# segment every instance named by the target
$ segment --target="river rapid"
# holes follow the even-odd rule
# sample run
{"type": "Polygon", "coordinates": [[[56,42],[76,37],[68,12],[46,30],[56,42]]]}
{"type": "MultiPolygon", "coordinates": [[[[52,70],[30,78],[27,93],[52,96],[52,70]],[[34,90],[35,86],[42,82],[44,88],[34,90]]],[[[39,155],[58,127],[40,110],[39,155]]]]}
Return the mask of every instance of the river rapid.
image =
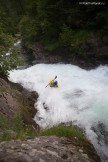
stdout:
{"type": "Polygon", "coordinates": [[[85,131],[86,135],[91,141],[96,149],[98,154],[101,158],[103,162],[108,162],[108,66],[99,66],[98,68],[91,70],[85,70],[73,65],[67,64],[37,64],[26,69],[22,69],[10,71],[9,80],[16,83],[20,83],[24,87],[31,91],[37,91],[39,95],[38,101],[34,104],[38,111],[34,118],[35,121],[44,129],[48,127],[51,127],[60,123],[64,123],[71,122],[76,125],[77,125],[85,131]],[[56,75],[59,86],[59,88],[50,88],[49,85],[46,89],[45,86],[48,84],[49,80],[54,78],[56,75]]]}

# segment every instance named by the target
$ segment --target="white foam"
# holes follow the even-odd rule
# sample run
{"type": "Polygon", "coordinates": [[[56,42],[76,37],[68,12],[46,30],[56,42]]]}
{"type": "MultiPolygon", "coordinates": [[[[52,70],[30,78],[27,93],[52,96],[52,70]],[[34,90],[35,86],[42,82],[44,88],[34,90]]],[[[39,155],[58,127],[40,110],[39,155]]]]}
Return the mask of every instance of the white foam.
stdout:
{"type": "MultiPolygon", "coordinates": [[[[10,72],[9,79],[14,82],[20,83],[26,88],[32,91],[36,91],[39,93],[39,97],[38,101],[35,105],[38,111],[34,119],[42,128],[50,127],[58,123],[71,121],[75,122],[80,126],[85,129],[86,133],[90,140],[94,143],[96,148],[101,155],[102,152],[101,158],[103,155],[108,156],[108,151],[104,150],[106,146],[104,145],[100,147],[97,141],[97,135],[93,132],[92,127],[100,122],[107,126],[108,124],[108,84],[107,86],[108,80],[108,66],[101,66],[95,70],[91,70],[87,71],[80,68],[76,66],[71,65],[57,64],[52,65],[50,64],[44,65],[46,64],[38,64],[27,69],[21,70],[15,70],[10,72]],[[45,87],[50,79],[52,79],[57,75],[58,77],[57,79],[60,87],[56,89],[48,87],[46,89],[45,87]],[[45,110],[43,102],[47,108],[49,109],[45,110]]],[[[105,162],[105,158],[104,161],[105,162]]]]}

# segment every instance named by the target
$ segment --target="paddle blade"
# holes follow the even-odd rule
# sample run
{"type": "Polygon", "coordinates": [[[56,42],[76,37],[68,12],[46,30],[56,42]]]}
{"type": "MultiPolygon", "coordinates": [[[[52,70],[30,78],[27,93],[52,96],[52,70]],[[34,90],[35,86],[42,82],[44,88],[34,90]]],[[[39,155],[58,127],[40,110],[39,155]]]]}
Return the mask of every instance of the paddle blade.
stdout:
{"type": "Polygon", "coordinates": [[[55,76],[55,80],[57,77],[58,76],[55,76]]]}

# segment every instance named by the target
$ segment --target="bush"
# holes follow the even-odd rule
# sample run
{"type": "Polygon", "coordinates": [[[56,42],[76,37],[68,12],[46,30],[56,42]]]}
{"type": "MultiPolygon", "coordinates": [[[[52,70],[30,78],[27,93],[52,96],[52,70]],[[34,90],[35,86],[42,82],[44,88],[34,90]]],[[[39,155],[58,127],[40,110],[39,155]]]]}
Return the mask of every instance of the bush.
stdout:
{"type": "Polygon", "coordinates": [[[14,139],[24,139],[28,137],[34,137],[37,133],[32,127],[31,125],[25,125],[23,121],[20,113],[18,113],[12,118],[14,119],[8,119],[1,114],[0,115],[0,141],[2,141],[14,139]]]}
{"type": "Polygon", "coordinates": [[[44,130],[42,132],[41,131],[39,135],[42,136],[48,136],[55,135],[61,137],[77,137],[82,140],[85,140],[86,139],[83,133],[79,130],[78,129],[78,128],[73,127],[75,126],[65,126],[61,124],[62,125],[55,126],[51,128],[44,130]]]}
{"type": "Polygon", "coordinates": [[[73,30],[65,25],[64,25],[61,30],[61,32],[59,36],[60,38],[60,42],[66,46],[70,46],[71,44],[72,39],[74,32],[73,30]]]}
{"type": "Polygon", "coordinates": [[[84,40],[85,42],[89,36],[89,32],[85,30],[80,30],[76,31],[78,30],[72,30],[69,26],[68,28],[65,24],[62,28],[60,35],[60,42],[66,46],[67,46],[71,49],[70,50],[78,48],[83,42],[84,44],[84,40]]]}
{"type": "Polygon", "coordinates": [[[3,77],[7,77],[9,73],[8,72],[13,69],[17,68],[17,66],[21,64],[21,60],[18,48],[14,46],[14,38],[10,35],[6,33],[3,32],[1,28],[0,30],[0,75],[3,77]]]}

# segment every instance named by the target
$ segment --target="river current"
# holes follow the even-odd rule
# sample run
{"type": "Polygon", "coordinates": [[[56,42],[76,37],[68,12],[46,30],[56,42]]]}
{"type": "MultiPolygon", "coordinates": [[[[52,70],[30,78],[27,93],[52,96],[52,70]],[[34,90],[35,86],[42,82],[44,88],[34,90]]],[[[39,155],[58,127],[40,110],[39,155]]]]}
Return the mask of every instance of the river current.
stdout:
{"type": "Polygon", "coordinates": [[[10,81],[17,83],[19,83],[24,87],[31,91],[37,91],[39,95],[38,101],[34,104],[38,111],[34,118],[35,121],[43,128],[51,127],[60,123],[64,123],[71,122],[76,125],[82,128],[85,132],[87,137],[90,139],[102,160],[104,162],[108,162],[108,66],[99,66],[98,68],[91,70],[85,70],[73,65],[67,64],[37,64],[26,69],[18,70],[11,71],[9,77],[10,81]],[[46,89],[45,86],[48,84],[49,80],[54,78],[56,75],[59,86],[59,88],[50,88],[49,85],[46,89]]]}

